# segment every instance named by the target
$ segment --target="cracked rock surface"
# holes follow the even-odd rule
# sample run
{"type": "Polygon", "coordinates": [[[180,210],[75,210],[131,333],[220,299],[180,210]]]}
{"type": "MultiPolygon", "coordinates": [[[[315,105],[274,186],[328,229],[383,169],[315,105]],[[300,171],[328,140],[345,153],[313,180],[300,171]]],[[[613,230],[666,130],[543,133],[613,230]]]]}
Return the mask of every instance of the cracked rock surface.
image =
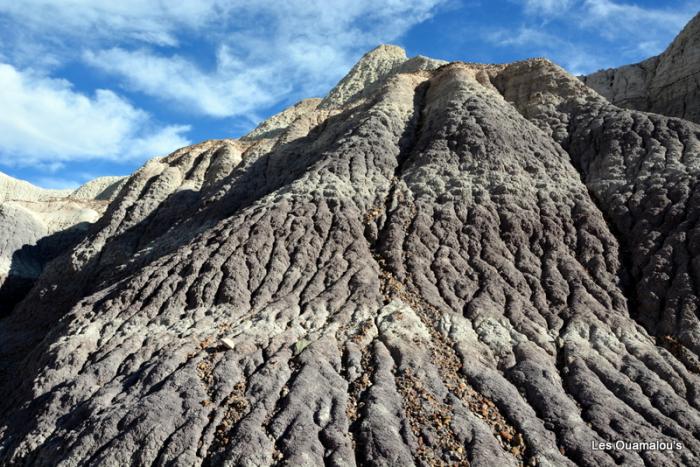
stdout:
{"type": "Polygon", "coordinates": [[[700,126],[688,121],[618,108],[557,66],[542,59],[496,66],[409,59],[391,46],[372,50],[325,100],[304,101],[245,138],[203,142],[147,164],[125,182],[101,219],[74,248],[49,264],[30,293],[0,324],[0,464],[14,465],[457,465],[520,466],[697,465],[700,461],[700,366],[698,362],[699,203],[700,126]],[[683,450],[593,451],[592,444],[619,440],[681,443],[683,450]]]}

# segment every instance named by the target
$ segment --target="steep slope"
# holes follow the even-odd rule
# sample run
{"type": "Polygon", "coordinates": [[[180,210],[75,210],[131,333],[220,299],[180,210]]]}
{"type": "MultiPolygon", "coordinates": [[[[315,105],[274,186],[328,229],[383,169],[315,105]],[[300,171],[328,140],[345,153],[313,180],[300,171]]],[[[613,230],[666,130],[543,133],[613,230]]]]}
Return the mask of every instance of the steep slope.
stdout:
{"type": "Polygon", "coordinates": [[[698,159],[700,127],[693,123],[652,114],[619,109],[600,98],[547,62],[536,61],[508,66],[495,77],[496,84],[523,114],[553,136],[568,152],[595,200],[611,223],[624,249],[622,257],[626,264],[627,296],[634,316],[665,345],[669,345],[678,352],[691,368],[699,368],[697,358],[700,353],[700,330],[697,279],[700,275],[698,255],[698,210],[700,167],[698,159]]]}
{"type": "Polygon", "coordinates": [[[9,313],[14,306],[27,292],[41,272],[45,264],[74,245],[84,234],[89,223],[95,222],[106,208],[109,201],[115,194],[124,179],[117,177],[104,177],[93,180],[75,190],[46,190],[0,173],[0,315],[9,313]]]}
{"type": "Polygon", "coordinates": [[[581,78],[585,83],[617,106],[677,117],[700,123],[700,14],[697,14],[662,54],[648,59],[640,63],[612,69],[602,70],[581,78]]]}
{"type": "Polygon", "coordinates": [[[392,47],[371,51],[325,100],[308,102],[276,117],[245,139],[204,142],[150,163],[129,178],[104,215],[75,248],[49,264],[33,291],[0,326],[0,463],[22,465],[279,465],[695,465],[700,461],[697,338],[695,187],[700,157],[699,126],[681,120],[619,109],[553,64],[540,59],[495,67],[407,58],[392,47]],[[663,442],[682,449],[594,450],[591,445],[619,440],[663,442]],[[661,299],[645,303],[644,293],[653,293],[661,299]]]}

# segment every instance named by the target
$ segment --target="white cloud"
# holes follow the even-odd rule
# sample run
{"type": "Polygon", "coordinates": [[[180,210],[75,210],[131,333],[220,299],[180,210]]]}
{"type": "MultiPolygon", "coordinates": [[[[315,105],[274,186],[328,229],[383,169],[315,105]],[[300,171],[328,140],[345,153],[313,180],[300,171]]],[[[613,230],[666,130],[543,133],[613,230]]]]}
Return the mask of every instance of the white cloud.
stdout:
{"type": "Polygon", "coordinates": [[[128,51],[119,47],[95,52],[89,51],[83,55],[87,63],[113,75],[121,77],[128,88],[174,103],[187,112],[218,117],[247,114],[262,106],[269,106],[291,89],[290,85],[270,79],[274,72],[270,67],[260,66],[245,67],[245,64],[232,62],[226,55],[225,48],[220,51],[216,70],[208,73],[199,69],[197,65],[178,55],[164,57],[145,49],[128,51]]]}
{"type": "Polygon", "coordinates": [[[504,47],[511,47],[523,50],[529,56],[539,56],[547,58],[562,66],[576,76],[600,68],[603,63],[599,54],[592,54],[588,52],[581,46],[539,29],[524,26],[514,30],[499,30],[491,32],[486,35],[487,40],[494,44],[504,47]]]}
{"type": "MultiPolygon", "coordinates": [[[[648,43],[661,34],[677,34],[697,11],[697,2],[693,5],[689,3],[684,7],[679,8],[649,7],[643,7],[629,3],[620,3],[610,0],[585,0],[582,7],[585,14],[580,16],[581,24],[590,29],[594,29],[609,38],[632,37],[648,43]]],[[[663,43],[662,47],[668,45],[663,43]]]]}
{"type": "Polygon", "coordinates": [[[215,20],[231,8],[231,2],[215,0],[179,0],[175,2],[135,0],[24,0],[20,2],[7,1],[0,3],[0,13],[19,21],[26,28],[46,36],[54,36],[64,40],[71,37],[83,38],[89,37],[92,42],[103,40],[113,40],[116,34],[118,38],[171,46],[178,45],[177,34],[183,29],[193,29],[206,28],[215,20]]]}
{"type": "Polygon", "coordinates": [[[47,168],[58,168],[63,161],[96,159],[131,160],[161,155],[189,143],[181,134],[190,128],[184,126],[156,127],[145,112],[134,107],[111,91],[99,90],[91,97],[75,91],[69,82],[36,74],[29,70],[19,70],[9,64],[0,64],[0,134],[0,163],[4,165],[41,165],[47,168]]]}
{"type": "Polygon", "coordinates": [[[559,38],[542,30],[528,27],[521,27],[514,31],[510,30],[500,29],[492,32],[488,34],[488,38],[491,42],[496,43],[501,46],[515,46],[519,47],[526,46],[539,46],[552,44],[552,41],[557,42],[561,41],[559,38]]]}
{"type": "Polygon", "coordinates": [[[166,155],[175,150],[192,143],[182,135],[191,129],[189,125],[169,125],[139,136],[138,129],[129,135],[122,141],[123,151],[121,154],[128,159],[135,159],[139,160],[156,156],[166,155]]]}
{"type": "Polygon", "coordinates": [[[0,12],[26,22],[22,28],[41,32],[42,37],[55,35],[65,41],[73,37],[73,47],[61,49],[61,53],[77,52],[85,62],[120,80],[127,89],[158,98],[164,103],[197,114],[215,117],[248,116],[281,101],[323,94],[349,69],[362,53],[383,42],[395,41],[411,27],[431,16],[436,6],[448,0],[392,0],[381,2],[370,0],[291,0],[283,2],[268,0],[249,2],[238,0],[187,0],[175,9],[165,8],[160,3],[129,0],[125,2],[76,0],[26,0],[31,4],[0,6],[0,12]],[[184,47],[164,48],[158,46],[179,44],[184,47]],[[192,41],[199,41],[194,51],[189,46],[192,41]]]}
{"type": "Polygon", "coordinates": [[[683,5],[679,6],[680,1],[676,1],[674,6],[671,2],[658,2],[655,7],[641,6],[633,2],[618,2],[614,0],[512,0],[522,5],[523,9],[526,14],[544,19],[567,16],[567,20],[572,27],[587,27],[598,29],[600,33],[616,36],[625,34],[630,31],[637,35],[643,35],[650,32],[643,27],[651,27],[653,31],[669,29],[676,34],[697,11],[698,1],[688,1],[683,5]]]}
{"type": "Polygon", "coordinates": [[[699,1],[687,1],[679,6],[680,0],[673,5],[643,6],[633,3],[625,3],[609,0],[513,0],[521,5],[525,14],[524,23],[517,29],[496,29],[485,34],[486,39],[495,45],[511,47],[528,55],[544,56],[558,63],[574,74],[584,74],[603,68],[637,62],[662,52],[681,29],[696,13],[699,1]]]}

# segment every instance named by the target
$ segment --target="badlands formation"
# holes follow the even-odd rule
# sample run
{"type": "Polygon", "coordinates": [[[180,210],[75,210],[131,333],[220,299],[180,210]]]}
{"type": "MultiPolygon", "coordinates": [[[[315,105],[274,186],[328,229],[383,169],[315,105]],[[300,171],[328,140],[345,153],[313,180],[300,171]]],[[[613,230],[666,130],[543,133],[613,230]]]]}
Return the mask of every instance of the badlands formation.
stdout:
{"type": "Polygon", "coordinates": [[[28,295],[0,323],[0,465],[267,465],[700,466],[700,128],[697,124],[697,89],[691,80],[663,87],[668,80],[698,72],[698,16],[642,76],[626,68],[579,80],[544,58],[503,65],[447,63],[420,57],[408,59],[398,47],[382,46],[368,53],[325,98],[306,100],[268,120],[243,139],[203,142],[150,162],[123,183],[101,218],[46,266],[28,295]],[[615,84],[635,75],[635,87],[615,84]]]}

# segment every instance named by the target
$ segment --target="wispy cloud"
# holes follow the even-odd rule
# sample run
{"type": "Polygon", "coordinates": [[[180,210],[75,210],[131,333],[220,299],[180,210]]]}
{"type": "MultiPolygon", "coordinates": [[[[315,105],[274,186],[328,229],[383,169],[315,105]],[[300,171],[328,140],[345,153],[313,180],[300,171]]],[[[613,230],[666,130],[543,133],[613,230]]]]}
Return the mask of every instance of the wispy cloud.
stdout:
{"type": "Polygon", "coordinates": [[[502,46],[514,46],[518,47],[527,46],[536,46],[549,45],[553,41],[557,43],[562,42],[559,38],[542,30],[529,27],[521,27],[516,30],[498,29],[487,34],[487,38],[492,42],[502,46]]]}
{"type": "Polygon", "coordinates": [[[545,15],[550,16],[555,15],[559,15],[567,11],[575,2],[574,0],[521,0],[526,14],[537,15],[545,15]]]}
{"type": "Polygon", "coordinates": [[[587,73],[606,66],[620,65],[626,62],[634,62],[662,52],[671,40],[699,9],[700,1],[675,2],[671,5],[662,3],[653,7],[610,0],[512,0],[521,5],[525,16],[522,24],[515,30],[497,29],[486,33],[487,40],[496,45],[515,47],[530,54],[543,55],[559,63],[573,73],[587,73]],[[558,31],[558,34],[549,33],[550,29],[558,31]],[[591,48],[591,42],[596,44],[596,48],[591,48]],[[591,36],[598,40],[591,41],[591,36]],[[561,34],[562,28],[566,34],[561,34]]]}
{"type": "Polygon", "coordinates": [[[584,73],[592,69],[597,69],[604,63],[599,55],[590,53],[583,47],[553,34],[548,33],[539,28],[534,28],[523,26],[515,30],[500,29],[486,33],[486,38],[492,43],[500,46],[517,48],[526,51],[527,56],[538,56],[545,57],[561,65],[571,73],[576,75],[584,73]]]}
{"type": "Polygon", "coordinates": [[[645,7],[630,3],[617,2],[610,0],[584,0],[583,7],[589,15],[581,18],[586,24],[594,25],[600,21],[606,21],[608,27],[606,33],[615,30],[621,33],[626,29],[634,30],[636,34],[643,34],[649,31],[639,30],[640,23],[658,28],[665,29],[669,28],[677,32],[688,20],[690,15],[697,11],[697,2],[689,2],[681,8],[665,7],[662,1],[657,7],[645,7]],[[612,28],[613,23],[616,27],[612,28]]]}
{"type": "Polygon", "coordinates": [[[93,42],[103,41],[126,40],[170,46],[176,46],[179,42],[178,35],[185,30],[206,29],[219,18],[225,15],[235,6],[234,2],[215,0],[179,0],[175,2],[132,0],[24,0],[20,2],[0,2],[0,13],[21,23],[24,30],[40,35],[55,46],[69,43],[71,39],[83,40],[88,35],[93,42]]]}
{"type": "Polygon", "coordinates": [[[661,2],[655,7],[644,7],[631,3],[616,2],[609,0],[586,0],[581,7],[584,13],[581,17],[580,25],[590,31],[595,31],[610,40],[617,40],[634,41],[635,44],[628,49],[647,55],[658,54],[668,45],[668,36],[677,34],[686,23],[697,13],[700,2],[688,2],[680,7],[670,7],[661,2]]]}
{"type": "Polygon", "coordinates": [[[68,81],[49,78],[28,70],[21,70],[7,64],[0,64],[0,106],[3,110],[0,114],[0,164],[11,166],[41,164],[48,169],[60,167],[61,162],[72,160],[86,160],[98,158],[115,160],[140,159],[164,153],[189,143],[183,135],[189,128],[185,126],[157,126],[144,111],[135,108],[110,90],[99,90],[91,97],[75,91],[68,81]]]}
{"type": "Polygon", "coordinates": [[[291,90],[291,84],[274,79],[275,73],[271,67],[259,66],[248,66],[230,56],[226,48],[221,48],[218,55],[216,69],[208,72],[200,69],[198,65],[178,55],[163,56],[149,49],[126,50],[119,47],[105,50],[85,52],[84,57],[87,63],[123,80],[124,85],[130,89],[152,96],[179,107],[189,113],[219,117],[227,117],[247,114],[258,108],[271,105],[291,90]]]}
{"type": "MultiPolygon", "coordinates": [[[[415,24],[428,18],[441,0],[375,2],[370,0],[333,0],[321,1],[295,0],[279,2],[267,1],[254,2],[230,2],[226,5],[233,14],[222,18],[222,28],[213,26],[205,32],[217,38],[210,48],[216,51],[215,65],[208,70],[197,63],[199,58],[153,48],[112,47],[100,50],[93,48],[85,52],[83,57],[87,63],[122,80],[128,89],[160,99],[166,103],[214,117],[244,116],[286,98],[325,93],[351,66],[361,53],[381,42],[394,41],[415,24]]],[[[220,10],[227,9],[222,5],[217,5],[220,10]]]]}
{"type": "Polygon", "coordinates": [[[640,25],[650,26],[654,29],[670,29],[676,33],[698,9],[698,2],[689,0],[684,2],[657,2],[656,6],[641,5],[632,1],[600,0],[511,0],[520,4],[526,14],[544,19],[555,17],[568,16],[568,20],[577,19],[569,23],[573,26],[584,26],[598,28],[602,34],[622,34],[627,30],[633,31],[637,35],[642,35],[649,30],[640,29],[640,25]]]}

